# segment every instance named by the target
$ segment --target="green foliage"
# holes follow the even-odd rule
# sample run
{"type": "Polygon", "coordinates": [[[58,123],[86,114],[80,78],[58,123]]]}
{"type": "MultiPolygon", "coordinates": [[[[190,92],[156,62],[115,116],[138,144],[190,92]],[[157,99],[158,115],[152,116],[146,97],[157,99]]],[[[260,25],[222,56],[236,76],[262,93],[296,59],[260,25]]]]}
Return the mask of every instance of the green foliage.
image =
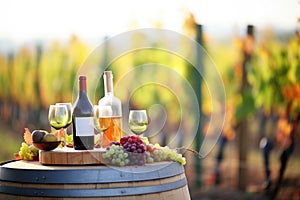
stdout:
{"type": "Polygon", "coordinates": [[[287,45],[282,44],[274,38],[264,38],[261,43],[257,47],[254,58],[252,61],[252,67],[248,75],[248,79],[253,89],[253,94],[255,98],[255,105],[257,108],[262,107],[266,113],[270,113],[273,110],[278,113],[282,113],[284,109],[283,109],[291,99],[287,98],[282,92],[284,88],[289,85],[295,85],[299,84],[300,80],[300,55],[299,51],[300,47],[300,40],[299,36],[294,36],[287,45]]]}
{"type": "Polygon", "coordinates": [[[19,150],[19,145],[22,141],[22,137],[13,137],[14,135],[14,133],[8,129],[7,128],[3,128],[3,126],[1,126],[0,129],[0,142],[1,140],[3,145],[0,145],[0,152],[1,150],[0,158],[0,162],[14,159],[14,153],[17,153],[19,150]]]}
{"type": "Polygon", "coordinates": [[[236,120],[240,120],[244,119],[255,112],[255,106],[253,94],[251,89],[247,89],[243,91],[241,95],[241,102],[238,104],[237,105],[235,114],[236,120]]]}
{"type": "MultiPolygon", "coordinates": [[[[287,45],[281,43],[275,38],[267,35],[256,47],[251,64],[248,70],[248,80],[252,89],[240,92],[241,76],[240,66],[242,54],[242,42],[238,39],[221,43],[208,42],[206,46],[224,81],[227,101],[234,105],[237,119],[241,119],[254,112],[255,108],[263,108],[267,113],[274,109],[280,111],[287,103],[287,99],[281,91],[288,85],[298,85],[300,80],[300,47],[299,36],[294,36],[287,45]]],[[[69,102],[74,100],[73,91],[78,69],[89,56],[90,48],[74,35],[67,44],[63,45],[56,41],[47,46],[43,46],[39,55],[38,48],[23,47],[13,54],[9,55],[0,55],[1,66],[0,71],[0,101],[14,101],[21,106],[37,109],[41,106],[47,108],[52,104],[60,101],[69,102]]],[[[194,72],[190,64],[180,57],[158,49],[153,48],[134,51],[121,56],[108,67],[114,71],[114,81],[118,82],[125,74],[137,67],[148,64],[169,66],[182,76],[189,80],[194,72]]],[[[147,85],[139,88],[132,96],[132,105],[143,107],[148,107],[156,103],[167,105],[170,112],[189,106],[189,97],[185,97],[180,89],[175,92],[180,94],[180,100],[185,105],[179,105],[174,94],[161,86],[147,85]]],[[[184,80],[169,80],[167,75],[156,71],[142,72],[133,80],[128,80],[123,87],[130,87],[133,81],[137,82],[151,76],[173,86],[180,85],[184,80]]],[[[212,110],[210,94],[204,83],[202,88],[202,105],[204,113],[209,115],[212,110]]],[[[99,82],[89,83],[87,87],[97,85],[94,104],[103,96],[103,89],[102,80],[99,73],[99,82]]],[[[91,59],[91,64],[100,68],[105,64],[105,55],[99,55],[99,57],[91,59]]],[[[128,98],[128,92],[124,89],[116,95],[123,100],[128,98]]],[[[140,35],[132,39],[134,43],[142,42],[144,36],[140,35]]],[[[215,78],[206,67],[204,71],[210,80],[215,78]]],[[[118,46],[110,46],[106,52],[108,56],[118,46]]],[[[174,122],[179,121],[180,113],[171,115],[174,122]]],[[[184,44],[185,52],[189,54],[190,48],[184,44]]],[[[156,46],[166,41],[157,41],[156,46]]]]}

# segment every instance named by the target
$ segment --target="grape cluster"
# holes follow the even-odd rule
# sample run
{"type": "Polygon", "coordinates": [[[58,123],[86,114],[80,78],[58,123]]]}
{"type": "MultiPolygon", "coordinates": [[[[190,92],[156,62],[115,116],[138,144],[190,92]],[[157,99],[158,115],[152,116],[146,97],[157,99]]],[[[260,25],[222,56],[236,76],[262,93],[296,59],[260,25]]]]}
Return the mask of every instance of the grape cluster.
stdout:
{"type": "Polygon", "coordinates": [[[125,151],[128,153],[131,165],[144,165],[146,162],[146,146],[143,142],[139,136],[131,135],[133,136],[126,136],[120,139],[120,145],[122,145],[125,151]]]}
{"type": "Polygon", "coordinates": [[[130,162],[128,153],[126,153],[123,148],[123,147],[116,144],[111,144],[111,145],[108,149],[102,156],[103,158],[108,159],[110,160],[111,164],[120,166],[124,166],[129,164],[129,162],[130,162]]]}
{"type": "Polygon", "coordinates": [[[148,144],[147,146],[147,150],[150,154],[148,158],[147,157],[147,162],[149,159],[150,163],[152,161],[151,158],[152,158],[154,162],[167,161],[173,161],[181,163],[179,164],[185,165],[186,163],[186,159],[182,156],[183,155],[178,153],[174,150],[169,148],[168,146],[162,147],[158,144],[152,145],[153,144],[148,144]]]}
{"type": "Polygon", "coordinates": [[[38,156],[38,151],[33,145],[29,145],[24,142],[22,142],[19,152],[20,153],[18,153],[23,160],[34,160],[34,157],[38,156]]]}
{"type": "Polygon", "coordinates": [[[149,141],[147,137],[143,137],[132,135],[134,136],[126,136],[121,138],[120,142],[114,142],[109,145],[111,145],[103,155],[103,158],[110,160],[111,164],[120,166],[133,165],[143,165],[147,163],[150,163],[164,161],[174,161],[184,165],[186,164],[186,161],[182,154],[177,153],[176,150],[170,149],[168,146],[162,147],[158,144],[152,145],[149,141]]]}
{"type": "Polygon", "coordinates": [[[151,153],[152,152],[146,151],[146,162],[149,163],[153,163],[154,161],[154,159],[151,153]]]}
{"type": "Polygon", "coordinates": [[[139,136],[132,135],[130,136],[126,136],[120,139],[120,145],[124,147],[124,151],[125,150],[129,152],[138,153],[144,153],[146,151],[146,147],[142,140],[141,140],[139,136]]]}
{"type": "Polygon", "coordinates": [[[111,142],[110,145],[114,145],[112,144],[120,146],[120,143],[118,142],[111,142]]]}
{"type": "Polygon", "coordinates": [[[145,145],[149,145],[150,143],[147,137],[139,136],[141,140],[142,140],[145,145]]]}

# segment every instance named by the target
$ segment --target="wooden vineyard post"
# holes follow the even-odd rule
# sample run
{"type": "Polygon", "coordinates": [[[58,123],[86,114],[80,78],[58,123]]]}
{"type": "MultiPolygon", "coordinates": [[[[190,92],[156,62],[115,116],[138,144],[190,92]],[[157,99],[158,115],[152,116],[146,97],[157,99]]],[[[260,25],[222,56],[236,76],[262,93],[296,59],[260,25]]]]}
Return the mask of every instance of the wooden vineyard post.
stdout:
{"type": "MultiPolygon", "coordinates": [[[[247,169],[247,165],[248,143],[248,127],[247,116],[245,116],[241,121],[239,125],[238,145],[239,153],[238,179],[238,189],[243,191],[246,189],[247,169]]],[[[253,38],[253,34],[254,28],[252,25],[248,25],[247,28],[247,34],[245,39],[244,40],[243,54],[242,73],[242,78],[241,93],[245,92],[249,88],[249,84],[247,80],[247,67],[249,67],[253,50],[253,45],[254,43],[253,38]]]]}
{"type": "MultiPolygon", "coordinates": [[[[202,123],[201,119],[203,115],[202,110],[202,79],[201,74],[199,74],[196,69],[194,74],[193,72],[193,79],[194,77],[193,83],[193,87],[195,91],[196,97],[197,95],[197,100],[199,104],[199,113],[200,117],[199,124],[196,135],[196,138],[195,149],[198,150],[200,149],[202,141],[202,123]]],[[[202,183],[201,178],[202,169],[201,166],[201,162],[199,158],[195,158],[195,165],[196,175],[195,182],[196,186],[201,186],[202,183]]],[[[202,47],[203,43],[202,30],[202,25],[198,24],[196,24],[196,40],[202,47]]],[[[202,74],[203,70],[203,60],[202,51],[197,46],[197,64],[199,68],[200,66],[201,72],[202,74]]]]}
{"type": "MultiPolygon", "coordinates": [[[[35,64],[34,84],[36,96],[39,97],[41,96],[40,91],[40,78],[39,73],[41,60],[42,54],[42,49],[41,45],[38,45],[36,48],[37,54],[35,64]]],[[[37,109],[36,113],[37,115],[35,119],[36,119],[37,124],[39,127],[43,125],[41,120],[42,110],[42,103],[40,99],[39,100],[37,105],[37,109]]]]}

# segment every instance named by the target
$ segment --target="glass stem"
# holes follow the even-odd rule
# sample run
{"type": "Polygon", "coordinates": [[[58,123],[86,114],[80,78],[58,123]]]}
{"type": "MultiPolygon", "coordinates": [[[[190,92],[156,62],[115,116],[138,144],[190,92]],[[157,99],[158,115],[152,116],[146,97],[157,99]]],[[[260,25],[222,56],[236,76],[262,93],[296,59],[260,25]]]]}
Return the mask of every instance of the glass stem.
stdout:
{"type": "Polygon", "coordinates": [[[67,128],[64,128],[64,141],[63,146],[66,147],[67,147],[66,136],[67,132],[67,128]]]}

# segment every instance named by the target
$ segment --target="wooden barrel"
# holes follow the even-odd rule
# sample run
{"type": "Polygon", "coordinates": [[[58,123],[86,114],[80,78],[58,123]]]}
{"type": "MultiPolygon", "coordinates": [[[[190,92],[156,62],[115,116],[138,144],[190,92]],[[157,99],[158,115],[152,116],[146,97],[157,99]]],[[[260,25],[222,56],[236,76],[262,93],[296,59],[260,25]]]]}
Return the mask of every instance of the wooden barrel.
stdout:
{"type": "Polygon", "coordinates": [[[12,200],[19,199],[24,200],[39,199],[108,199],[133,199],[137,200],[142,199],[166,199],[179,200],[190,199],[186,178],[183,166],[175,162],[165,162],[149,164],[143,166],[111,167],[103,165],[95,166],[46,166],[42,165],[38,162],[12,161],[1,165],[0,170],[0,199],[12,200]]]}

